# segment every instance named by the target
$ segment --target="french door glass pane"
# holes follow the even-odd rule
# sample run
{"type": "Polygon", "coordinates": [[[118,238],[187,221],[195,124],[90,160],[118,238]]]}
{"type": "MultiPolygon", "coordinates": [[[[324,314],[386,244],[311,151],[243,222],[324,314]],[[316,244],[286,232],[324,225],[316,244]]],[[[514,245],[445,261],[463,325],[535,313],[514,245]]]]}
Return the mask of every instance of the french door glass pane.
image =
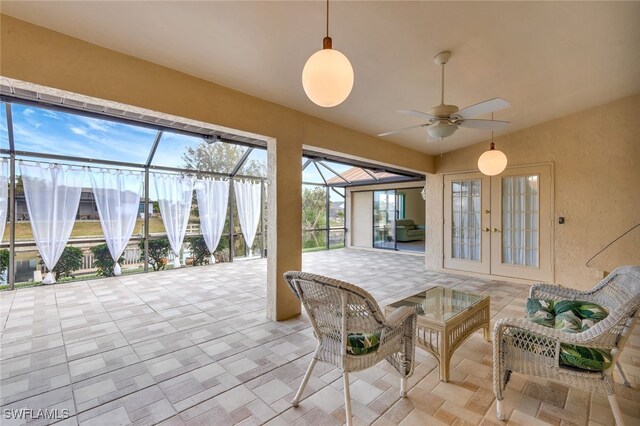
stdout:
{"type": "Polygon", "coordinates": [[[502,263],[506,264],[537,267],[539,262],[539,175],[529,175],[527,176],[502,177],[502,263]]]}
{"type": "Polygon", "coordinates": [[[453,181],[451,194],[452,200],[451,236],[452,258],[480,261],[481,223],[481,211],[480,207],[481,197],[481,179],[467,180],[453,181]]]}

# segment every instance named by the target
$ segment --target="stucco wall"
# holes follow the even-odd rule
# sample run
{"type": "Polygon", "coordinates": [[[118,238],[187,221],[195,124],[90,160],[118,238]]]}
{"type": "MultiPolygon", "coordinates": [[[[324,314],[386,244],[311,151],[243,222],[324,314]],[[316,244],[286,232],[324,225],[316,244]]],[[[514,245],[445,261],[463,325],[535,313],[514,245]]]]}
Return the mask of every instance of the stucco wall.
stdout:
{"type": "Polygon", "coordinates": [[[421,194],[422,188],[415,188],[413,189],[408,189],[400,190],[400,192],[404,192],[406,196],[405,209],[405,218],[414,220],[415,224],[425,224],[426,217],[425,216],[425,200],[423,200],[421,194]]]}
{"type": "MultiPolygon", "coordinates": [[[[633,233],[618,244],[613,245],[606,255],[606,262],[596,262],[593,268],[586,267],[585,263],[609,242],[640,221],[640,106],[640,95],[633,95],[604,105],[496,138],[496,148],[502,150],[508,157],[510,166],[554,162],[555,209],[554,218],[555,282],[576,288],[587,289],[600,279],[598,269],[609,271],[623,264],[640,264],[640,232],[633,233]],[[557,223],[559,215],[567,221],[562,226],[557,223]]],[[[451,152],[436,160],[437,175],[427,177],[428,191],[427,205],[441,206],[443,195],[443,173],[477,170],[477,159],[488,147],[488,141],[467,148],[451,152]]],[[[442,238],[428,239],[426,260],[428,268],[437,269],[442,268],[442,238]]],[[[437,235],[442,235],[442,209],[427,209],[427,229],[438,229],[437,235]]]]}
{"type": "Polygon", "coordinates": [[[350,205],[347,206],[347,211],[351,212],[349,215],[347,226],[349,238],[347,242],[347,246],[371,248],[373,235],[372,221],[373,207],[373,194],[370,190],[365,192],[360,192],[350,193],[349,201],[351,200],[350,205]]]}

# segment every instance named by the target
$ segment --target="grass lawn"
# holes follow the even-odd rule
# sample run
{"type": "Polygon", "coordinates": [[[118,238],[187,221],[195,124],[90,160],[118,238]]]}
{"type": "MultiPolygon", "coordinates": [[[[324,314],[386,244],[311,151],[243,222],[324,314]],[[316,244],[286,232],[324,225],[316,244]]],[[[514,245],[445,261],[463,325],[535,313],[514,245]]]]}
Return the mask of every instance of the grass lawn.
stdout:
{"type": "MultiPolygon", "coordinates": [[[[82,221],[76,221],[71,234],[71,238],[78,237],[100,237],[104,236],[99,220],[84,220],[82,221]]],[[[33,236],[30,222],[16,222],[16,240],[33,240],[33,236]]],[[[155,217],[150,219],[150,233],[164,233],[165,229],[161,218],[155,217]]],[[[141,219],[137,219],[133,234],[142,234],[143,220],[141,219]]],[[[9,234],[9,225],[7,225],[5,229],[5,237],[8,238],[9,234]]]]}

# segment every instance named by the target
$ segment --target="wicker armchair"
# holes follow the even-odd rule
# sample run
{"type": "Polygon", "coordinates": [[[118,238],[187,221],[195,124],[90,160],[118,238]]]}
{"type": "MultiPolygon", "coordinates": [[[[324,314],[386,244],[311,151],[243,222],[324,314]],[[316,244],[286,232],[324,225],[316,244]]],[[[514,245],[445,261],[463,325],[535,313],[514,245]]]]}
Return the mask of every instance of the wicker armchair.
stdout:
{"type": "Polygon", "coordinates": [[[617,364],[626,386],[630,384],[618,360],[621,352],[637,320],[636,314],[640,306],[640,266],[619,267],[589,291],[582,291],[546,284],[533,285],[530,291],[530,298],[552,300],[578,300],[596,303],[608,309],[609,313],[607,317],[585,331],[574,333],[565,332],[533,323],[525,319],[503,318],[496,323],[493,331],[494,339],[493,366],[494,391],[497,402],[496,406],[498,419],[505,420],[502,403],[504,390],[512,372],[541,377],[589,390],[606,393],[617,425],[623,425],[622,415],[614,393],[613,370],[617,364]],[[603,371],[588,371],[570,367],[560,364],[560,344],[569,344],[585,347],[611,350],[611,365],[603,371]]]}
{"type": "Polygon", "coordinates": [[[352,417],[348,374],[371,367],[386,358],[401,376],[401,396],[406,396],[406,379],[412,375],[415,352],[416,312],[408,307],[396,310],[386,319],[375,300],[368,292],[354,285],[319,275],[300,272],[286,272],[284,276],[297,298],[301,300],[308,314],[318,342],[317,348],[297,393],[292,403],[294,407],[298,405],[316,362],[321,361],[328,363],[342,370],[343,375],[347,424],[350,426],[352,417]],[[367,341],[368,347],[356,346],[356,340],[367,341]]]}

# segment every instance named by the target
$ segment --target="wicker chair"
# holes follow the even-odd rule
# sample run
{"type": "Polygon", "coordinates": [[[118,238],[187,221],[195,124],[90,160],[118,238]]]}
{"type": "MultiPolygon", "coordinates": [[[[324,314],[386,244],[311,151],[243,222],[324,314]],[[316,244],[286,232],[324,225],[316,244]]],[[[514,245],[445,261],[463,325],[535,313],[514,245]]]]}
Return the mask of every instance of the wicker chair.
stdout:
{"type": "Polygon", "coordinates": [[[347,425],[350,425],[352,417],[348,374],[371,367],[386,358],[401,376],[401,396],[406,397],[406,380],[412,375],[415,352],[416,311],[408,307],[396,310],[386,319],[375,300],[368,292],[354,285],[319,275],[300,272],[286,272],[284,276],[297,298],[301,300],[309,316],[318,344],[310,364],[292,404],[296,408],[316,362],[321,361],[328,363],[342,370],[343,376],[347,425]],[[357,354],[353,354],[352,341],[354,336],[374,336],[377,344],[368,351],[363,349],[357,354]]]}
{"type": "Polygon", "coordinates": [[[619,362],[620,354],[637,320],[636,314],[640,306],[640,266],[619,267],[589,291],[582,291],[546,284],[536,284],[530,290],[530,298],[552,300],[578,300],[596,303],[608,309],[609,313],[606,318],[584,332],[570,333],[536,324],[524,319],[503,318],[496,323],[493,331],[494,339],[493,366],[494,391],[497,402],[496,407],[498,419],[505,420],[502,403],[504,390],[512,372],[545,378],[588,390],[606,393],[617,425],[624,425],[622,415],[614,393],[613,370],[617,364],[626,386],[631,386],[619,362]],[[561,344],[566,344],[611,350],[611,366],[601,372],[592,372],[561,365],[559,361],[561,344]]]}

